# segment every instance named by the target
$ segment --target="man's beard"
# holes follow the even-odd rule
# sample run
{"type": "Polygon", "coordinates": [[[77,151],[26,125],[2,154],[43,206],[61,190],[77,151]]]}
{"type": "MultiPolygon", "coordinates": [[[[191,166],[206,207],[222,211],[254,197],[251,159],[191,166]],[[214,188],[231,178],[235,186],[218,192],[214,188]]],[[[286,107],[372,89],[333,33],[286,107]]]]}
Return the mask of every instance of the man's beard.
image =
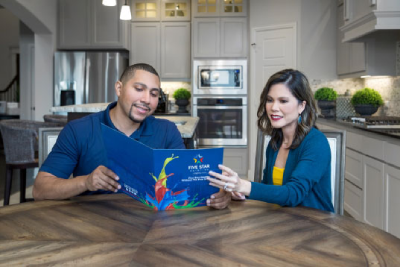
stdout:
{"type": "MultiPolygon", "coordinates": [[[[132,114],[132,110],[135,104],[132,104],[130,109],[129,112],[129,119],[135,123],[141,123],[145,118],[141,120],[135,119],[133,115],[132,114]]],[[[149,109],[151,108],[147,105],[143,105],[147,108],[149,109]]],[[[148,114],[151,115],[151,113],[148,114]]],[[[147,116],[146,117],[147,119],[147,116]]]]}

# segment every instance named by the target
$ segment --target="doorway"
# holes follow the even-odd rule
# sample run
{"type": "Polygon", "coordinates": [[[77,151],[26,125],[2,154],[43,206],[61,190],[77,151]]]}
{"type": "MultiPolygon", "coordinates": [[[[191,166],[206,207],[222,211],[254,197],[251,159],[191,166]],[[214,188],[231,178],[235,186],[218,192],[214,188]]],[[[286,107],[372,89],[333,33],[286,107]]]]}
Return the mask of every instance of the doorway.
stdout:
{"type": "Polygon", "coordinates": [[[269,77],[273,74],[283,69],[290,68],[297,69],[297,31],[296,22],[288,24],[255,28],[251,30],[251,44],[250,58],[251,64],[249,112],[249,167],[248,176],[250,179],[254,178],[255,159],[257,138],[257,110],[260,102],[259,98],[264,87],[269,77]]]}

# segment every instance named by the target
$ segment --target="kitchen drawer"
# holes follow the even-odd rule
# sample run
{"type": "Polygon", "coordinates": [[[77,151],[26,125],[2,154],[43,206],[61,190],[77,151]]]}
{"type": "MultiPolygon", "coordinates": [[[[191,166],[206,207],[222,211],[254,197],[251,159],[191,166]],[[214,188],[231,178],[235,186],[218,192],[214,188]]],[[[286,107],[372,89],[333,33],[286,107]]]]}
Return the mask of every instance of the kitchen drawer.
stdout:
{"type": "Polygon", "coordinates": [[[355,185],[361,189],[363,189],[363,173],[362,154],[352,150],[346,149],[346,157],[345,178],[355,185]]]}
{"type": "Polygon", "coordinates": [[[400,168],[400,146],[387,142],[385,142],[384,145],[384,161],[397,167],[400,168]]]}
{"type": "Polygon", "coordinates": [[[369,137],[363,136],[362,142],[363,144],[361,152],[364,154],[376,159],[384,161],[384,141],[369,137]]]}
{"type": "Polygon", "coordinates": [[[346,134],[346,146],[347,148],[351,148],[360,152],[362,151],[363,143],[363,136],[358,134],[352,133],[354,132],[347,131],[346,134]]]}
{"type": "Polygon", "coordinates": [[[362,221],[363,215],[363,197],[362,190],[348,181],[346,179],[345,182],[344,203],[344,208],[346,212],[348,212],[351,216],[360,221],[362,221]]]}

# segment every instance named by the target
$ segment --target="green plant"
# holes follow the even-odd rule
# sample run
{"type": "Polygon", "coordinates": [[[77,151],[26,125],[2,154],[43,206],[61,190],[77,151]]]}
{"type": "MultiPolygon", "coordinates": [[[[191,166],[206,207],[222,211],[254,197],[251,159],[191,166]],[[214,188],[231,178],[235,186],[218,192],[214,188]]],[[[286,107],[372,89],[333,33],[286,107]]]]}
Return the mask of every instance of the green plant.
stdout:
{"type": "Polygon", "coordinates": [[[383,105],[383,100],[379,92],[378,92],[373,89],[369,88],[365,88],[355,92],[351,99],[351,103],[353,106],[359,104],[370,104],[375,106],[379,106],[383,105]]]}
{"type": "Polygon", "coordinates": [[[173,93],[173,97],[175,100],[184,99],[190,99],[191,95],[190,91],[188,91],[188,90],[184,88],[180,88],[178,89],[173,93]]]}
{"type": "Polygon", "coordinates": [[[320,100],[335,101],[337,98],[337,93],[333,88],[323,87],[321,88],[320,88],[315,92],[314,97],[316,100],[320,100]]]}

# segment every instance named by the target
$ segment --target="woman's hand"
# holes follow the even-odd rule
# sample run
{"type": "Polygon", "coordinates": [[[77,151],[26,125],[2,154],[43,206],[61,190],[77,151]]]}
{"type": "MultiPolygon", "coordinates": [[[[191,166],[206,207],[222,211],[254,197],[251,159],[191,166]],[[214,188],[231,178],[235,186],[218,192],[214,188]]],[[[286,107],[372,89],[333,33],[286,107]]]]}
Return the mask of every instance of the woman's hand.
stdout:
{"type": "Polygon", "coordinates": [[[208,177],[207,179],[210,181],[210,185],[214,186],[215,187],[220,188],[228,192],[236,192],[241,193],[245,195],[249,195],[251,190],[251,183],[248,181],[241,179],[240,178],[237,173],[232,170],[229,168],[222,165],[218,165],[219,169],[222,170],[222,174],[219,174],[215,172],[211,171],[209,173],[210,176],[214,176],[215,178],[208,177]]]}

